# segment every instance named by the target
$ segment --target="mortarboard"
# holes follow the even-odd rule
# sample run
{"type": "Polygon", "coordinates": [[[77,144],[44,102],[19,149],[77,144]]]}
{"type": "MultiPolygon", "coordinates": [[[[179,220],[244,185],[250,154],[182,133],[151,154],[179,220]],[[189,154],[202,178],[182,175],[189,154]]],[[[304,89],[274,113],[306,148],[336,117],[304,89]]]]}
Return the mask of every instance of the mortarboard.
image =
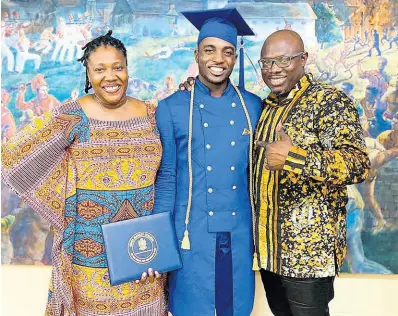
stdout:
{"type": "MultiPolygon", "coordinates": [[[[190,11],[180,12],[199,30],[198,45],[204,38],[211,37],[215,37],[226,41],[232,44],[236,47],[237,45],[237,36],[245,36],[256,35],[240,14],[236,8],[229,8],[227,9],[220,9],[206,10],[190,11]]],[[[240,87],[244,87],[244,74],[243,76],[244,67],[243,56],[244,58],[243,45],[240,46],[240,62],[239,85],[240,87]]]]}

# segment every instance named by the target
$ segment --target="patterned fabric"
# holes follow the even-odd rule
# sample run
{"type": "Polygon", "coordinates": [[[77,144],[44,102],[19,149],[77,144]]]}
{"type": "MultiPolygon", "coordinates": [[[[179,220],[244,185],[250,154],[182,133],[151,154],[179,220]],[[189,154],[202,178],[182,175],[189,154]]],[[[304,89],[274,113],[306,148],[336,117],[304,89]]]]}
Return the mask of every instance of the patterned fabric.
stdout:
{"type": "Polygon", "coordinates": [[[46,113],[20,132],[3,147],[2,159],[3,167],[3,178],[16,192],[21,198],[51,224],[54,230],[53,261],[53,270],[46,315],[76,315],[83,316],[106,315],[148,315],[161,316],[166,315],[166,306],[164,290],[165,278],[143,285],[132,282],[112,287],[110,286],[101,225],[108,223],[150,214],[153,207],[155,177],[161,160],[161,145],[154,117],[155,107],[147,102],[148,116],[122,121],[103,121],[87,118],[79,104],[73,101],[67,101],[51,113],[46,113]]]}
{"type": "Polygon", "coordinates": [[[293,143],[282,171],[269,171],[264,166],[264,148],[256,147],[255,156],[256,222],[256,238],[260,267],[278,274],[291,277],[304,278],[333,276],[342,263],[346,248],[345,238],[346,230],[346,216],[345,205],[347,201],[346,185],[363,181],[367,176],[370,165],[357,112],[351,101],[341,92],[331,86],[313,81],[310,74],[304,76],[287,97],[285,103],[280,104],[278,99],[273,93],[265,100],[263,112],[256,130],[255,139],[270,142],[275,141],[277,127],[280,122],[293,143]]]}

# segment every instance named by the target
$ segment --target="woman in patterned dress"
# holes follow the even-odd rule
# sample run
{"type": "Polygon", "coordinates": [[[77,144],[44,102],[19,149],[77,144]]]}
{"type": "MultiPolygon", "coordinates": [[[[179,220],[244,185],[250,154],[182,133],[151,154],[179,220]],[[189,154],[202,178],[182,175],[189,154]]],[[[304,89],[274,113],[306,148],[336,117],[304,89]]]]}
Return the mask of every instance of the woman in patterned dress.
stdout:
{"type": "Polygon", "coordinates": [[[3,147],[2,158],[3,179],[25,202],[50,223],[54,232],[54,240],[52,252],[53,269],[49,292],[46,315],[96,316],[101,315],[140,316],[165,316],[167,309],[164,290],[165,278],[150,271],[140,281],[125,283],[118,286],[110,286],[101,225],[150,214],[153,207],[155,177],[161,160],[161,145],[154,118],[155,107],[150,102],[143,102],[126,96],[128,80],[126,50],[122,42],[112,37],[110,32],[86,44],[81,60],[86,68],[86,94],[91,87],[94,93],[85,95],[76,101],[66,101],[50,113],[46,113],[20,132],[3,147]]]}

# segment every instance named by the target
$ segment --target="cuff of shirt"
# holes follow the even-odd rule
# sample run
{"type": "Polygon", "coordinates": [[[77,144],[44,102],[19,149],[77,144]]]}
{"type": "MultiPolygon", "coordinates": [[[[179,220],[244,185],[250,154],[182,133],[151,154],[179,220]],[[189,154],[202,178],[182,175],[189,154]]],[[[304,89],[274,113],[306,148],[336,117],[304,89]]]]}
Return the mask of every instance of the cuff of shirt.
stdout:
{"type": "Polygon", "coordinates": [[[291,146],[290,150],[286,159],[284,166],[284,170],[296,173],[301,175],[305,166],[305,163],[307,155],[307,151],[304,150],[295,146],[291,146]]]}

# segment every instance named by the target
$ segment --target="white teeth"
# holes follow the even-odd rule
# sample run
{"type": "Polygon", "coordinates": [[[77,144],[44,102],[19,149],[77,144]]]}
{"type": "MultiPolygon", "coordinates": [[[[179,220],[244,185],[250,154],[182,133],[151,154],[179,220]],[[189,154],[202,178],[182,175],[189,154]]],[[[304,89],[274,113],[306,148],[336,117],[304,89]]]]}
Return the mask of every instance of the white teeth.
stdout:
{"type": "Polygon", "coordinates": [[[215,67],[210,67],[211,70],[218,73],[222,73],[224,69],[223,68],[215,67]]]}
{"type": "Polygon", "coordinates": [[[277,85],[283,83],[283,80],[284,82],[285,78],[270,78],[270,80],[273,85],[277,85]]]}
{"type": "Polygon", "coordinates": [[[107,86],[103,88],[105,91],[110,92],[114,92],[118,90],[120,86],[116,85],[117,86],[107,86]]]}

